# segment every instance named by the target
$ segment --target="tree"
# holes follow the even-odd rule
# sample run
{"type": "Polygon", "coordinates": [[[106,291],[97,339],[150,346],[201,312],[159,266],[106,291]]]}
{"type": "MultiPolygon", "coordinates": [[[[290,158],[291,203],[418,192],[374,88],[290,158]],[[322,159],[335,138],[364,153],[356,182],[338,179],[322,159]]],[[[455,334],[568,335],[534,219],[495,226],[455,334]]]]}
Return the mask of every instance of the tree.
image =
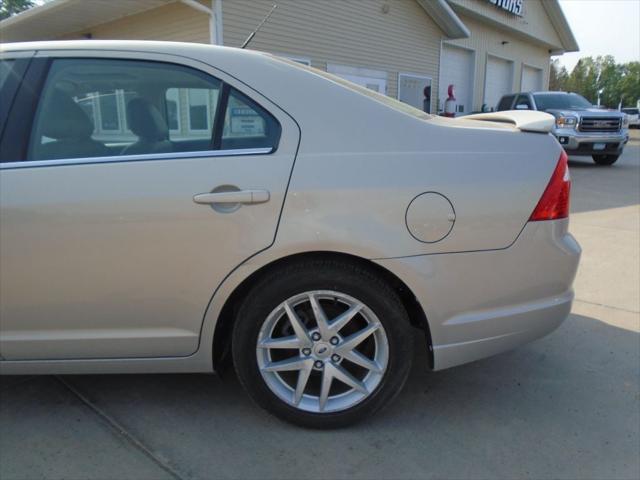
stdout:
{"type": "Polygon", "coordinates": [[[598,99],[598,92],[602,91],[600,97],[601,105],[611,108],[617,108],[621,104],[625,106],[635,106],[640,99],[640,62],[636,61],[623,64],[616,63],[614,57],[610,55],[581,58],[570,73],[560,65],[558,59],[554,59],[550,66],[550,90],[558,90],[579,93],[595,105],[598,99]]]}
{"type": "Polygon", "coordinates": [[[596,66],[598,70],[597,89],[602,90],[601,103],[610,107],[617,107],[620,101],[620,90],[619,83],[622,77],[622,65],[616,64],[615,59],[610,54],[605,56],[596,58],[596,66]]]}
{"type": "Polygon", "coordinates": [[[549,90],[554,91],[562,91],[566,90],[566,87],[569,76],[569,74],[565,66],[560,65],[560,62],[558,58],[551,60],[550,69],[549,90]]]}
{"type": "Polygon", "coordinates": [[[621,66],[621,77],[618,85],[619,89],[620,100],[623,104],[623,106],[635,106],[636,102],[640,101],[640,62],[636,61],[634,62],[630,62],[621,66]]]}
{"type": "Polygon", "coordinates": [[[33,7],[35,4],[33,0],[0,0],[0,20],[3,20],[11,16],[33,7]]]}

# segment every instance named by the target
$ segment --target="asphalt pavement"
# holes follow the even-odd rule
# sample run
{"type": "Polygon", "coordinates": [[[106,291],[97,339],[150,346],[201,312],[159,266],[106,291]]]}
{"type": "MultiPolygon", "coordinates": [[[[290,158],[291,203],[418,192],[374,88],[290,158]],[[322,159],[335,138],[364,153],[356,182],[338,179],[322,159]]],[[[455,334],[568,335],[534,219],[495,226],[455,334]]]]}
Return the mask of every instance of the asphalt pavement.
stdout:
{"type": "Polygon", "coordinates": [[[310,431],[284,424],[253,405],[232,375],[221,379],[213,375],[129,375],[0,377],[0,480],[27,479],[365,479],[471,478],[640,479],[640,130],[635,130],[622,158],[612,167],[598,167],[588,158],[572,158],[570,164],[573,183],[571,229],[585,251],[576,282],[576,301],[570,318],[553,334],[513,351],[464,366],[438,372],[428,371],[426,354],[419,348],[410,380],[399,398],[379,415],[356,427],[337,431],[310,431]]]}

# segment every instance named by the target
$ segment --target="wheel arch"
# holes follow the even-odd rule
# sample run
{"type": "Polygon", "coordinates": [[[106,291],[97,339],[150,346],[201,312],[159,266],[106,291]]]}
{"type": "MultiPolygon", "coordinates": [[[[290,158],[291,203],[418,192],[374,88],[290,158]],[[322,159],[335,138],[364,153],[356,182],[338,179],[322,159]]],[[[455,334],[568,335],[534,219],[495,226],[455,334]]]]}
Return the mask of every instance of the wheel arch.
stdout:
{"type": "Polygon", "coordinates": [[[264,276],[276,269],[298,262],[307,261],[311,259],[329,259],[358,264],[379,276],[395,290],[408,314],[412,326],[422,331],[425,335],[428,348],[430,369],[434,364],[431,332],[426,315],[416,296],[402,280],[386,268],[368,259],[344,253],[328,251],[310,251],[312,252],[297,253],[277,259],[261,267],[239,283],[225,301],[216,322],[213,338],[212,358],[214,370],[223,374],[231,364],[231,335],[237,312],[242,300],[248,291],[264,276]]]}

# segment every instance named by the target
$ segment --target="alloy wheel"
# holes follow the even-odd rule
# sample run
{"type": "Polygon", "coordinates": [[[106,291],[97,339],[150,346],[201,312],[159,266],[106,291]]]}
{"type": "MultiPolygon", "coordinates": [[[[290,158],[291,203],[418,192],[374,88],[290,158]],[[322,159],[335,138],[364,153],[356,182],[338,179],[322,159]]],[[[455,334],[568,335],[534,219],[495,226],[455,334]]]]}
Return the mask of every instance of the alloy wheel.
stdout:
{"type": "Polygon", "coordinates": [[[291,406],[308,412],[321,413],[344,411],[361,402],[371,395],[382,380],[389,361],[389,347],[384,327],[372,310],[359,300],[343,293],[327,290],[316,290],[298,294],[282,302],[268,315],[259,332],[256,348],[257,361],[260,372],[269,389],[282,400],[291,406]]]}

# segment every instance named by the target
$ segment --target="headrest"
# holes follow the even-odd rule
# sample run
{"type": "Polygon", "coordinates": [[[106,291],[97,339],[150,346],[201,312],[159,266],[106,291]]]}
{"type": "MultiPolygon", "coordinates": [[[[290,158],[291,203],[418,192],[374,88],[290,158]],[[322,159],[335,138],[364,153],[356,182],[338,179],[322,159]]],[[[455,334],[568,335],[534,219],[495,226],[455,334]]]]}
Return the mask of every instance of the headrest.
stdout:
{"type": "Polygon", "coordinates": [[[47,100],[44,106],[44,113],[42,118],[41,129],[42,135],[58,140],[65,139],[85,139],[90,137],[93,133],[94,127],[93,122],[81,107],[66,93],[58,89],[54,89],[51,95],[47,100]]]}
{"type": "Polygon", "coordinates": [[[127,105],[127,119],[130,130],[136,135],[142,139],[153,142],[165,140],[168,138],[168,127],[162,115],[154,105],[145,98],[137,97],[130,100],[127,105]]]}

